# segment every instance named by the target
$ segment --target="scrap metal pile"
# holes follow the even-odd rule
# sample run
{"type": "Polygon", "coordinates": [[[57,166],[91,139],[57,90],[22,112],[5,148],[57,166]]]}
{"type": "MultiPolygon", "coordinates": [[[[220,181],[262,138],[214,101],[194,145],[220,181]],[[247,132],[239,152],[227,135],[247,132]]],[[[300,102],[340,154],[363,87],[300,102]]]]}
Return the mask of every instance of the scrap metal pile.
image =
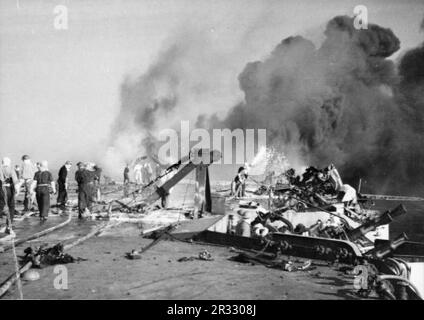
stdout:
{"type": "MultiPolygon", "coordinates": [[[[402,234],[392,241],[388,241],[388,225],[393,219],[406,213],[405,207],[401,205],[384,212],[369,209],[369,203],[349,185],[344,184],[334,164],[322,169],[310,167],[300,176],[292,169],[287,170],[283,175],[278,177],[275,184],[263,185],[254,193],[269,195],[267,210],[258,203],[252,202],[240,202],[239,221],[231,221],[235,226],[233,234],[262,239],[267,245],[268,251],[289,256],[299,256],[338,263],[345,263],[355,266],[361,266],[359,273],[362,274],[364,284],[357,293],[366,298],[373,294],[386,299],[421,299],[419,291],[410,280],[411,269],[406,261],[395,255],[396,249],[408,241],[406,234],[402,234]],[[384,243],[377,240],[381,234],[375,231],[380,229],[386,232],[384,243]]],[[[422,252],[415,255],[422,256],[422,252]]]]}
{"type": "Polygon", "coordinates": [[[395,217],[406,212],[403,208],[399,207],[390,212],[382,213],[364,207],[365,202],[361,202],[355,189],[348,184],[344,184],[337,170],[333,165],[320,169],[313,167],[308,167],[302,175],[296,175],[294,169],[290,169],[283,173],[283,177],[280,176],[275,184],[263,185],[257,190],[256,194],[268,193],[270,210],[259,210],[257,220],[261,221],[270,226],[272,230],[276,228],[280,231],[306,235],[355,241],[360,239],[353,230],[363,224],[372,225],[371,229],[388,223],[395,217]],[[328,220],[317,219],[311,226],[306,226],[300,223],[294,226],[291,218],[295,212],[306,212],[309,211],[318,211],[327,213],[328,220]],[[284,225],[277,223],[271,224],[276,221],[283,221],[284,225]]]}
{"type": "Polygon", "coordinates": [[[327,206],[339,202],[349,203],[349,205],[353,205],[357,204],[357,199],[356,190],[348,184],[343,184],[342,180],[337,170],[334,165],[330,165],[323,169],[318,169],[314,167],[308,167],[301,176],[296,174],[294,169],[290,169],[278,176],[271,177],[267,175],[266,181],[271,181],[271,183],[266,185],[264,184],[254,193],[259,195],[268,193],[273,196],[274,206],[278,208],[286,206],[292,209],[308,207],[307,203],[313,206],[327,206]],[[275,184],[271,184],[273,180],[277,180],[275,184]]]}
{"type": "MultiPolygon", "coordinates": [[[[392,241],[380,243],[374,242],[367,238],[368,233],[377,227],[391,222],[393,216],[398,216],[406,212],[401,204],[392,211],[388,211],[373,219],[368,219],[354,228],[351,222],[341,219],[333,224],[320,221],[308,227],[300,224],[294,225],[293,221],[286,215],[264,210],[261,206],[257,207],[256,215],[244,209],[239,209],[239,214],[242,218],[236,225],[234,234],[261,239],[265,246],[259,255],[254,255],[254,260],[258,260],[267,265],[280,265],[281,256],[297,256],[320,260],[329,261],[331,265],[346,264],[350,265],[349,272],[362,282],[357,285],[357,294],[363,297],[379,297],[385,299],[422,299],[420,292],[410,280],[411,270],[406,260],[400,258],[394,255],[397,249],[408,241],[406,234],[402,234],[392,241]],[[274,253],[270,256],[263,255],[264,259],[258,259],[265,251],[274,253]]],[[[313,213],[305,211],[303,215],[313,213]]]]}

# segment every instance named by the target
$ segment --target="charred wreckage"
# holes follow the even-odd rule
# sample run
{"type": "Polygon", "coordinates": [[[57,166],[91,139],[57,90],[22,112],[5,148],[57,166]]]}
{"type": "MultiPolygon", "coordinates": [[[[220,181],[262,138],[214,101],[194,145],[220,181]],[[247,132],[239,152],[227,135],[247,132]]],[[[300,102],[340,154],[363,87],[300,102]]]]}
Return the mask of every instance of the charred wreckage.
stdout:
{"type": "MultiPolygon", "coordinates": [[[[126,258],[135,259],[159,241],[165,239],[231,246],[239,254],[233,259],[252,262],[280,268],[287,271],[308,269],[316,261],[335,266],[358,279],[355,289],[360,298],[377,297],[385,299],[403,299],[422,300],[423,294],[422,272],[424,263],[424,243],[410,242],[406,234],[401,234],[389,241],[389,223],[407,213],[403,204],[384,212],[372,209],[373,201],[390,196],[362,194],[349,185],[344,184],[334,164],[322,169],[308,167],[302,175],[297,175],[293,169],[286,170],[278,176],[272,172],[260,183],[250,178],[258,185],[247,198],[221,194],[222,190],[211,191],[208,166],[221,157],[220,152],[199,149],[191,151],[190,155],[163,170],[163,174],[149,184],[130,193],[124,190],[124,197],[99,204],[99,211],[107,213],[96,217],[111,222],[115,212],[126,212],[138,217],[167,206],[171,189],[191,172],[195,173],[194,209],[187,212],[188,219],[182,222],[171,223],[142,233],[144,237],[154,238],[153,242],[139,252],[134,250],[126,258]],[[292,256],[309,260],[297,268],[291,260],[292,256]]],[[[26,248],[19,274],[23,274],[31,268],[58,263],[68,263],[84,260],[70,256],[63,251],[101,232],[109,225],[103,224],[84,237],[67,246],[59,244],[50,248],[26,248]]],[[[13,274],[1,286],[0,295],[4,294],[17,279],[19,275],[13,274]]],[[[209,251],[187,259],[212,260],[209,251]]],[[[391,196],[397,200],[413,201],[423,199],[391,196]]],[[[3,245],[0,252],[11,249],[3,245]]],[[[35,237],[24,239],[18,244],[35,237]]]]}

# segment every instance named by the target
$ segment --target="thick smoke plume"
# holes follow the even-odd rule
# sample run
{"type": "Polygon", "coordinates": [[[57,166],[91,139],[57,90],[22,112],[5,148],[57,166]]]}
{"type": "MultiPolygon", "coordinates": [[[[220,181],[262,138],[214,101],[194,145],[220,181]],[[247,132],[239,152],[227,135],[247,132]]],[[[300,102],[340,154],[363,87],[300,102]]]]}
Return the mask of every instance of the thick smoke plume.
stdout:
{"type": "Polygon", "coordinates": [[[136,157],[143,156],[154,151],[156,145],[154,135],[157,128],[157,118],[164,117],[174,109],[178,101],[178,97],[175,93],[179,82],[178,71],[175,70],[179,47],[173,46],[163,53],[157,62],[142,76],[135,79],[126,78],[122,84],[120,90],[120,96],[121,104],[118,116],[112,129],[111,140],[111,145],[108,150],[106,155],[105,164],[109,172],[117,173],[116,171],[121,169],[123,165],[132,163],[136,157]]]}
{"type": "Polygon", "coordinates": [[[232,128],[267,128],[267,145],[278,146],[287,156],[289,160],[303,159],[305,163],[316,166],[325,166],[332,162],[340,168],[346,181],[356,186],[359,178],[365,179],[375,192],[386,192],[417,191],[416,186],[423,186],[424,166],[424,119],[424,92],[423,88],[424,70],[424,50],[422,46],[406,53],[400,61],[398,73],[396,64],[388,58],[400,48],[400,42],[390,29],[370,24],[368,29],[356,30],[353,25],[353,18],[339,15],[328,22],[325,32],[325,40],[318,48],[310,41],[299,36],[287,38],[281,42],[265,60],[248,63],[239,77],[239,83],[246,100],[232,108],[224,120],[220,120],[216,117],[202,118],[201,124],[214,127],[221,126],[232,128]]]}
{"type": "MultiPolygon", "coordinates": [[[[224,57],[224,53],[217,48],[211,48],[210,41],[210,35],[197,31],[185,28],[172,37],[171,41],[165,42],[165,48],[145,72],[137,77],[127,77],[120,86],[120,109],[111,132],[110,145],[105,158],[104,165],[109,172],[119,175],[125,163],[130,163],[136,158],[146,155],[157,155],[158,147],[162,144],[157,140],[162,129],[180,129],[181,121],[190,121],[193,127],[200,112],[216,111],[217,106],[227,105],[228,101],[234,101],[234,95],[240,95],[234,82],[234,75],[230,75],[227,71],[233,62],[224,57]]],[[[164,159],[169,163],[178,159],[164,159]]]]}
{"type": "Polygon", "coordinates": [[[177,89],[180,82],[180,74],[177,68],[181,47],[174,45],[161,55],[157,62],[143,75],[135,79],[128,78],[122,83],[120,93],[121,106],[119,115],[115,122],[112,134],[112,138],[113,142],[122,152],[125,148],[119,140],[122,136],[131,137],[131,142],[128,150],[125,151],[126,162],[129,162],[137,152],[148,153],[154,152],[155,142],[154,134],[157,127],[158,119],[167,117],[168,114],[173,111],[178,101],[177,89]]]}
{"type": "Polygon", "coordinates": [[[368,192],[406,192],[419,194],[423,187],[424,165],[424,73],[424,49],[422,45],[403,54],[397,64],[389,57],[400,49],[400,42],[391,30],[372,24],[368,24],[368,29],[356,30],[353,25],[353,18],[339,15],[328,22],[325,32],[325,39],[318,47],[311,41],[299,36],[290,37],[280,42],[265,60],[248,63],[239,75],[239,86],[244,94],[244,101],[228,109],[227,114],[223,120],[218,114],[210,115],[221,94],[215,90],[216,79],[212,79],[217,73],[214,69],[228,67],[205,42],[182,37],[161,54],[154,65],[142,77],[126,80],[121,87],[121,109],[113,131],[109,163],[128,161],[143,153],[153,152],[157,149],[156,132],[163,127],[168,128],[177,120],[197,119],[196,126],[207,128],[267,128],[267,145],[283,152],[289,162],[298,167],[304,165],[325,166],[332,162],[340,169],[345,181],[355,186],[361,177],[368,192]]]}

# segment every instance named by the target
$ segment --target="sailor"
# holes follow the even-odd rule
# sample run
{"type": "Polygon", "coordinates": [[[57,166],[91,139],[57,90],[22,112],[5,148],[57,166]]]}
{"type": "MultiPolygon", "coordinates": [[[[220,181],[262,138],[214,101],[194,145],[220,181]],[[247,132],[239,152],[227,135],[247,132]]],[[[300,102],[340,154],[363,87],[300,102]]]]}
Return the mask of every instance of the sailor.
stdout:
{"type": "Polygon", "coordinates": [[[78,162],[76,165],[77,169],[75,173],[75,180],[78,184],[79,177],[82,172],[85,168],[84,164],[82,162],[78,162]]]}
{"type": "Polygon", "coordinates": [[[83,219],[83,214],[91,214],[94,197],[96,190],[95,191],[94,181],[97,175],[98,176],[101,169],[92,163],[88,163],[83,166],[81,163],[81,167],[76,174],[76,180],[78,184],[78,203],[79,219],[83,219]]]}
{"type": "Polygon", "coordinates": [[[36,194],[36,198],[39,210],[40,218],[43,221],[47,219],[50,209],[50,189],[55,195],[56,191],[56,188],[53,177],[51,173],[48,169],[48,162],[44,159],[40,164],[40,170],[35,173],[31,189],[32,189],[32,192],[36,194]]]}
{"type": "Polygon", "coordinates": [[[19,181],[17,177],[14,169],[11,165],[11,160],[6,157],[2,159],[0,170],[0,214],[4,216],[4,209],[7,204],[10,220],[6,213],[7,222],[7,226],[6,230],[8,230],[9,225],[13,223],[15,212],[15,195],[19,195],[19,181]]]}
{"type": "Polygon", "coordinates": [[[124,180],[123,181],[124,190],[123,188],[124,197],[127,197],[129,194],[129,190],[130,180],[129,173],[130,171],[129,166],[127,163],[124,169],[123,176],[124,180]]]}
{"type": "Polygon", "coordinates": [[[100,184],[102,169],[95,164],[91,164],[92,171],[94,171],[94,179],[95,197],[96,201],[101,201],[101,188],[100,184]]]}
{"type": "Polygon", "coordinates": [[[236,197],[244,197],[245,195],[245,189],[246,181],[248,177],[245,167],[240,167],[238,171],[238,173],[234,179],[231,185],[231,195],[233,195],[236,197]]]}
{"type": "Polygon", "coordinates": [[[75,165],[77,166],[77,170],[75,173],[75,180],[77,183],[78,202],[78,206],[79,218],[82,219],[82,215],[87,207],[85,194],[82,188],[83,188],[82,183],[83,179],[83,175],[85,171],[85,167],[84,163],[80,162],[79,162],[75,165]]]}
{"type": "Polygon", "coordinates": [[[57,206],[58,204],[60,210],[65,210],[66,208],[66,203],[68,199],[68,193],[67,195],[68,185],[68,174],[71,168],[72,164],[70,161],[66,161],[64,165],[60,168],[58,175],[58,189],[57,206]]]}
{"type": "Polygon", "coordinates": [[[130,183],[129,172],[130,172],[129,165],[127,164],[124,169],[123,175],[124,177],[124,185],[128,184],[130,183]]]}
{"type": "Polygon", "coordinates": [[[35,167],[30,158],[27,154],[22,157],[21,176],[21,184],[23,184],[24,188],[24,212],[28,212],[32,207],[35,200],[34,196],[31,192],[31,187],[33,179],[35,172],[35,167]]]}
{"type": "Polygon", "coordinates": [[[141,185],[143,182],[143,173],[142,175],[143,168],[142,164],[138,163],[134,166],[134,169],[135,181],[137,185],[141,185]]]}

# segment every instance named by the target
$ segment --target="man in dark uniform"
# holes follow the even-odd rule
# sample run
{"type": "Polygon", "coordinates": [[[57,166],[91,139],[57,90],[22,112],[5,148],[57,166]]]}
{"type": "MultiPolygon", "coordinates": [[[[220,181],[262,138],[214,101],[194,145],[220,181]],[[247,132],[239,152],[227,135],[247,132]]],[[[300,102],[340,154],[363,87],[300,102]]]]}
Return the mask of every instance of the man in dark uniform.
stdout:
{"type": "Polygon", "coordinates": [[[78,206],[79,218],[82,219],[82,215],[87,207],[85,194],[83,191],[83,184],[82,186],[83,181],[83,177],[85,170],[85,166],[82,162],[78,162],[77,165],[77,170],[75,173],[75,181],[77,182],[78,188],[77,190],[78,194],[78,206]]]}
{"type": "Polygon", "coordinates": [[[123,186],[124,184],[124,195],[126,198],[129,194],[129,188],[130,180],[129,173],[130,171],[128,163],[125,167],[123,175],[124,177],[123,186]]]}
{"type": "Polygon", "coordinates": [[[32,192],[36,192],[36,197],[39,210],[40,218],[42,221],[46,220],[50,210],[50,187],[54,194],[56,193],[56,187],[53,179],[53,175],[51,173],[48,169],[48,162],[44,160],[40,164],[40,170],[34,174],[34,180],[32,186],[32,192]]]}
{"type": "Polygon", "coordinates": [[[65,210],[66,208],[66,203],[68,199],[67,188],[68,190],[68,173],[72,165],[73,164],[69,161],[65,161],[67,162],[60,168],[58,175],[58,189],[57,206],[58,204],[60,210],[65,210]]]}
{"type": "Polygon", "coordinates": [[[85,168],[84,164],[81,162],[79,162],[77,164],[76,163],[77,169],[75,173],[75,179],[78,183],[78,178],[80,174],[85,168]]]}
{"type": "Polygon", "coordinates": [[[95,188],[94,181],[99,175],[101,169],[96,166],[89,164],[82,166],[81,164],[81,168],[77,172],[75,178],[78,184],[78,201],[79,215],[79,219],[83,219],[83,214],[87,211],[91,213],[95,192],[95,188]]]}
{"type": "Polygon", "coordinates": [[[125,167],[123,175],[124,175],[124,184],[126,184],[130,183],[129,173],[130,171],[128,163],[125,167]]]}

